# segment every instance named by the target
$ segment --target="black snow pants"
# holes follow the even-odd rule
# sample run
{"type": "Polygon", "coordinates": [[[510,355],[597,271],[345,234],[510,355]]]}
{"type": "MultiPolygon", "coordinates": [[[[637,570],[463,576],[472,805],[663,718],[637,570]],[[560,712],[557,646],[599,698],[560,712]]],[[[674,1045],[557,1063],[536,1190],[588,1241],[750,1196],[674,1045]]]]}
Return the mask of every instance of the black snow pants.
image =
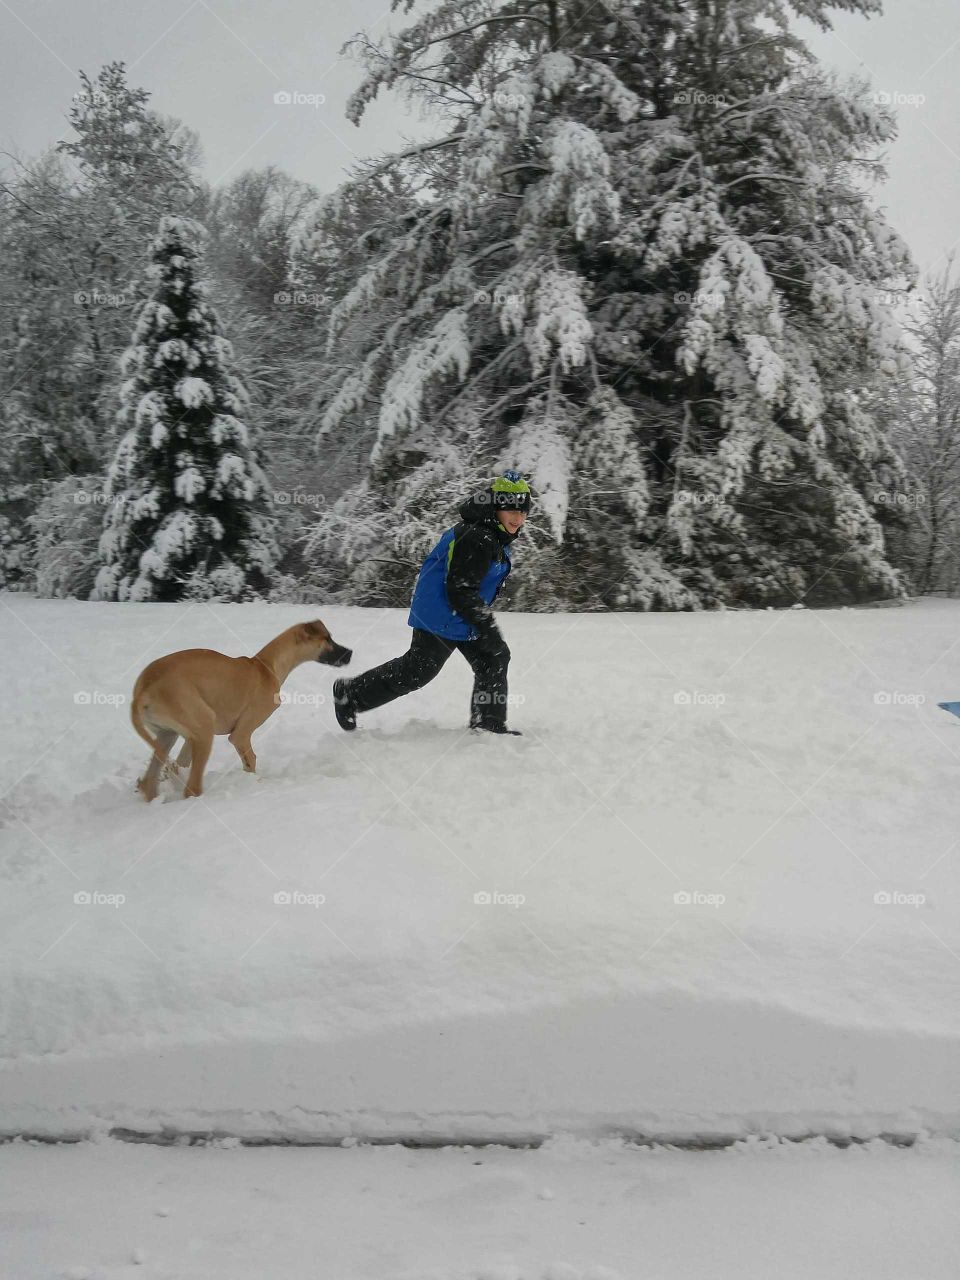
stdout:
{"type": "Polygon", "coordinates": [[[510,657],[509,649],[500,636],[492,646],[480,640],[466,641],[447,640],[427,631],[414,628],[409,650],[401,656],[360,674],[348,682],[346,692],[352,706],[358,713],[374,709],[425,685],[437,675],[454,650],[458,649],[471,665],[474,675],[470,717],[471,727],[505,724],[507,707],[507,670],[510,657]]]}

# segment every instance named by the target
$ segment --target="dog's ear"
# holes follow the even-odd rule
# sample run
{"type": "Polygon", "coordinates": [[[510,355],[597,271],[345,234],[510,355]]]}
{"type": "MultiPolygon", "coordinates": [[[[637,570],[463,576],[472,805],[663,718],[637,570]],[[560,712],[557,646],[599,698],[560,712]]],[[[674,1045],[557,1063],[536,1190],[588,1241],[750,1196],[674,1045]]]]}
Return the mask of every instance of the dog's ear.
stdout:
{"type": "Polygon", "coordinates": [[[300,639],[306,643],[312,643],[318,641],[330,641],[330,636],[324,624],[319,619],[302,624],[300,628],[300,639]]]}

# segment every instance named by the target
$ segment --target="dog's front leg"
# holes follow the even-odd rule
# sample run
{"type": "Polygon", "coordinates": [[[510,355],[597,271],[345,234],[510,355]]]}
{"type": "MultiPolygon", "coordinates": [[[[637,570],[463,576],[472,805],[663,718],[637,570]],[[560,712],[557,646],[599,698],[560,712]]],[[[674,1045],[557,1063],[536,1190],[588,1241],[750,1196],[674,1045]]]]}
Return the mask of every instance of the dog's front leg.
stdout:
{"type": "Polygon", "coordinates": [[[255,773],[257,760],[251,742],[252,734],[265,718],[249,711],[242,715],[238,720],[228,739],[239,755],[244,771],[255,773]]]}
{"type": "Polygon", "coordinates": [[[256,772],[256,756],[253,750],[249,735],[244,736],[235,731],[229,735],[229,740],[239,755],[245,772],[256,772]]]}
{"type": "Polygon", "coordinates": [[[228,739],[237,751],[245,771],[255,773],[257,761],[251,742],[252,734],[276,711],[276,704],[272,701],[266,706],[256,706],[248,707],[238,720],[228,739]]]}

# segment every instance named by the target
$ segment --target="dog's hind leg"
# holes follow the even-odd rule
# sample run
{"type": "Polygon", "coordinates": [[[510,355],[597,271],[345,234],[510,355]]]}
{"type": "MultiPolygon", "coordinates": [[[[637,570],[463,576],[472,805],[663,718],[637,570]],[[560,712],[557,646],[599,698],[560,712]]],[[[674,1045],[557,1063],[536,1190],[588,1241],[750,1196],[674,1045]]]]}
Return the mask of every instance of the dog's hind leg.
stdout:
{"type": "Polygon", "coordinates": [[[176,768],[179,769],[184,767],[188,767],[191,763],[191,745],[189,739],[185,739],[176,759],[176,768]]]}
{"type": "MultiPolygon", "coordinates": [[[[149,803],[157,794],[159,772],[163,764],[164,769],[169,762],[164,758],[163,762],[155,751],[151,756],[148,766],[143,776],[138,781],[138,789],[149,803]]],[[[154,731],[158,750],[166,757],[179,735],[172,729],[159,728],[154,731]]]]}
{"type": "Polygon", "coordinates": [[[164,779],[173,779],[178,780],[180,775],[179,755],[175,761],[169,754],[173,749],[176,739],[181,735],[177,734],[174,741],[168,751],[168,758],[164,766],[162,775],[164,779]]]}
{"type": "Polygon", "coordinates": [[[191,751],[191,762],[190,771],[184,792],[184,798],[197,797],[202,794],[203,774],[212,749],[216,720],[212,710],[207,716],[195,718],[198,722],[188,738],[191,751]]]}
{"type": "Polygon", "coordinates": [[[191,738],[191,764],[190,771],[184,792],[184,798],[197,797],[202,794],[202,784],[204,771],[212,749],[214,735],[212,733],[191,738]]]}

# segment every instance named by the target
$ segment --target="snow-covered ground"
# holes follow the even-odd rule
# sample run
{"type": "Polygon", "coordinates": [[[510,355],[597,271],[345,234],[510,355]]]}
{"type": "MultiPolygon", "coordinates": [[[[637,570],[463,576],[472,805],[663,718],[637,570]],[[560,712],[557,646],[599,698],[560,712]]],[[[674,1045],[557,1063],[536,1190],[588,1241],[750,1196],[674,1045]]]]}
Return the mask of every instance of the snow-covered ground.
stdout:
{"type": "MultiPolygon", "coordinates": [[[[164,802],[146,806],[132,791],[145,756],[122,703],[144,663],[174,649],[202,645],[249,654],[293,621],[320,615],[355,656],[355,672],[400,651],[408,639],[403,612],[319,607],[113,605],[0,597],[4,667],[0,855],[0,1132],[60,1137],[123,1130],[337,1141],[346,1136],[467,1142],[618,1133],[695,1141],[748,1135],[960,1135],[960,855],[957,831],[960,722],[936,708],[937,699],[960,697],[960,606],[950,601],[886,609],[674,615],[504,615],[513,655],[511,720],[524,738],[479,740],[464,731],[470,672],[458,655],[428,689],[365,717],[354,736],[337,730],[329,703],[331,668],[300,668],[288,681],[289,700],[255,738],[260,776],[244,776],[227,741],[218,739],[201,801],[182,801],[168,782],[164,802]]],[[[120,1183],[142,1166],[174,1180],[177,1155],[108,1145],[17,1156],[74,1173],[100,1161],[120,1183]]],[[[674,1173],[651,1188],[659,1207],[687,1193],[674,1173]]],[[[468,1198],[469,1182],[439,1176],[434,1197],[468,1198]]],[[[512,1185],[506,1154],[489,1194],[493,1207],[512,1185]]],[[[637,1205],[653,1171],[694,1165],[640,1165],[637,1205]]],[[[418,1156],[367,1155],[386,1170],[418,1156]]],[[[862,1169],[901,1169],[895,1152],[862,1169]]],[[[340,1194],[332,1171],[320,1191],[340,1194]]]]}
{"type": "Polygon", "coordinates": [[[538,1150],[476,1149],[409,1150],[396,1146],[341,1149],[161,1147],[104,1142],[51,1147],[16,1143],[0,1148],[0,1272],[6,1280],[412,1280],[815,1280],[955,1280],[960,1252],[960,1175],[955,1142],[941,1138],[902,1151],[880,1142],[843,1151],[816,1140],[803,1145],[750,1141],[722,1151],[690,1152],[561,1139],[538,1150]]]}

